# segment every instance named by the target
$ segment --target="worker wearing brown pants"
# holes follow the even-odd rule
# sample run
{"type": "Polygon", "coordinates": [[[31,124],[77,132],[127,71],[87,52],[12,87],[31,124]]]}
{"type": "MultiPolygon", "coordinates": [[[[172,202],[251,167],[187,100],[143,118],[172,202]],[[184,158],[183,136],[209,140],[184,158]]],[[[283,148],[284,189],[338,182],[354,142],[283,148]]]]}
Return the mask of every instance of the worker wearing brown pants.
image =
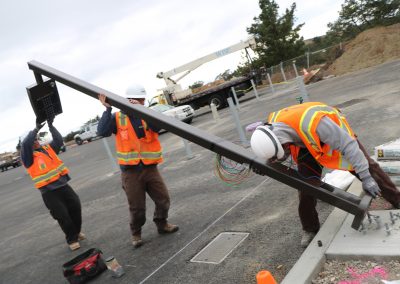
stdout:
{"type": "Polygon", "coordinates": [[[121,173],[122,186],[126,194],[128,201],[131,220],[130,226],[133,237],[141,234],[141,229],[146,221],[146,192],[155,203],[155,209],[153,219],[157,226],[159,232],[161,233],[167,221],[169,208],[170,204],[170,200],[168,192],[164,182],[155,164],[150,166],[144,167],[140,170],[133,169],[129,169],[121,173]]]}
{"type": "MultiPolygon", "coordinates": [[[[160,234],[167,233],[174,233],[180,228],[167,222],[170,200],[167,188],[156,166],[163,161],[162,154],[162,148],[158,138],[158,128],[137,117],[120,112],[112,114],[111,106],[106,100],[105,95],[99,95],[99,99],[103,105],[107,108],[100,120],[98,126],[98,135],[105,137],[115,134],[116,142],[117,159],[120,166],[121,172],[122,186],[126,194],[128,201],[131,219],[130,224],[132,235],[132,243],[135,248],[139,247],[143,244],[141,236],[141,229],[146,220],[146,192],[155,203],[154,221],[160,234]]],[[[144,105],[146,94],[145,90],[143,86],[136,86],[128,89],[126,96],[130,103],[144,105]]]]}

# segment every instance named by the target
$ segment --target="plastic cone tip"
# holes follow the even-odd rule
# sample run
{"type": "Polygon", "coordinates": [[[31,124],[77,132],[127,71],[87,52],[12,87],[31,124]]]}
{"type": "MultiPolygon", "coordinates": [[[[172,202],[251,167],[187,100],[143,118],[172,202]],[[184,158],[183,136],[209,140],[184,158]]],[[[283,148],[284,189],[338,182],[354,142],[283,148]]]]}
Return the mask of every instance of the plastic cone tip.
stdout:
{"type": "Polygon", "coordinates": [[[256,277],[257,281],[257,284],[277,284],[277,283],[274,278],[270,272],[266,270],[261,270],[263,271],[258,272],[256,277]]]}

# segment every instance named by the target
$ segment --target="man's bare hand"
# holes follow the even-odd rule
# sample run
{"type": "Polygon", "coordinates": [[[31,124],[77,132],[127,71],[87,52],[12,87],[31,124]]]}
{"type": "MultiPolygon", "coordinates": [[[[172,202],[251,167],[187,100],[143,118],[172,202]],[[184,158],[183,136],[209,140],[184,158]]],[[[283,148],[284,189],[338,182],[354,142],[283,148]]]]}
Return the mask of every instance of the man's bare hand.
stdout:
{"type": "Polygon", "coordinates": [[[106,102],[107,97],[103,94],[99,94],[98,97],[100,101],[104,106],[108,108],[112,106],[110,104],[106,102]]]}

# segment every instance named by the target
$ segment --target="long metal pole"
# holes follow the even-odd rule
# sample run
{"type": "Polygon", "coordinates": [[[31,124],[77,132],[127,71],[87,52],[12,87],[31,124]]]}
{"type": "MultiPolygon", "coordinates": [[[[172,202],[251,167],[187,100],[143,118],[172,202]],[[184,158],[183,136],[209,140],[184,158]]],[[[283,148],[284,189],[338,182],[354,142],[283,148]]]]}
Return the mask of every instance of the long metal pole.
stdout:
{"type": "Polygon", "coordinates": [[[245,135],[244,131],[240,123],[240,121],[239,116],[234,104],[233,103],[232,98],[229,97],[227,100],[234,122],[235,125],[239,135],[242,145],[247,147],[248,145],[249,147],[249,143],[246,138],[245,135]]]}
{"type": "Polygon", "coordinates": [[[258,90],[257,92],[256,86],[252,78],[251,81],[251,82],[253,90],[257,100],[259,101],[260,99],[258,95],[258,90]]]}
{"type": "Polygon", "coordinates": [[[294,60],[293,62],[293,67],[295,72],[295,76],[298,77],[299,76],[298,73],[297,68],[294,60]]]}
{"type": "Polygon", "coordinates": [[[281,73],[284,81],[286,82],[287,81],[283,67],[283,62],[281,62],[280,65],[281,73]]]}
{"type": "MultiPolygon", "coordinates": [[[[234,87],[231,87],[231,91],[233,95],[233,97],[235,101],[237,107],[240,111],[240,106],[238,98],[234,87]]],[[[228,101],[229,103],[229,99],[228,97],[228,101]]]]}
{"type": "Polygon", "coordinates": [[[169,117],[140,105],[130,103],[124,98],[106,90],[91,84],[36,61],[31,61],[27,64],[31,70],[52,79],[92,97],[97,100],[99,94],[104,94],[107,98],[109,104],[127,113],[141,118],[148,122],[177,135],[194,143],[239,163],[246,163],[252,168],[257,170],[261,175],[266,175],[300,191],[304,191],[317,198],[354,215],[355,217],[353,221],[352,228],[357,229],[359,228],[370,204],[372,199],[370,196],[366,195],[361,198],[357,196],[322,182],[317,183],[303,178],[296,171],[281,164],[266,164],[265,161],[257,157],[250,151],[240,146],[175,119],[176,118],[169,117]]]}
{"type": "Polygon", "coordinates": [[[267,73],[267,77],[269,82],[272,93],[275,94],[275,92],[271,78],[269,74],[270,73],[267,73]]]}
{"type": "Polygon", "coordinates": [[[119,168],[116,162],[114,157],[111,152],[110,148],[107,141],[106,142],[106,138],[103,138],[102,140],[107,154],[109,159],[114,172],[118,172],[119,170],[119,168]]]}

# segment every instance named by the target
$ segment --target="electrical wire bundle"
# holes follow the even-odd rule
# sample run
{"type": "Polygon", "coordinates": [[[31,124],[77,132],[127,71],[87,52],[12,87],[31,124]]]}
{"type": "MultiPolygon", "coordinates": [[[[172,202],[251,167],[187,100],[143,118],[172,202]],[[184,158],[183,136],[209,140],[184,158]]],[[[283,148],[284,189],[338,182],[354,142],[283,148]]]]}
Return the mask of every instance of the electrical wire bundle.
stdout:
{"type": "Polygon", "coordinates": [[[235,186],[240,184],[252,175],[252,171],[249,166],[250,165],[238,163],[232,160],[217,154],[216,156],[214,172],[216,176],[229,186],[235,186]]]}

